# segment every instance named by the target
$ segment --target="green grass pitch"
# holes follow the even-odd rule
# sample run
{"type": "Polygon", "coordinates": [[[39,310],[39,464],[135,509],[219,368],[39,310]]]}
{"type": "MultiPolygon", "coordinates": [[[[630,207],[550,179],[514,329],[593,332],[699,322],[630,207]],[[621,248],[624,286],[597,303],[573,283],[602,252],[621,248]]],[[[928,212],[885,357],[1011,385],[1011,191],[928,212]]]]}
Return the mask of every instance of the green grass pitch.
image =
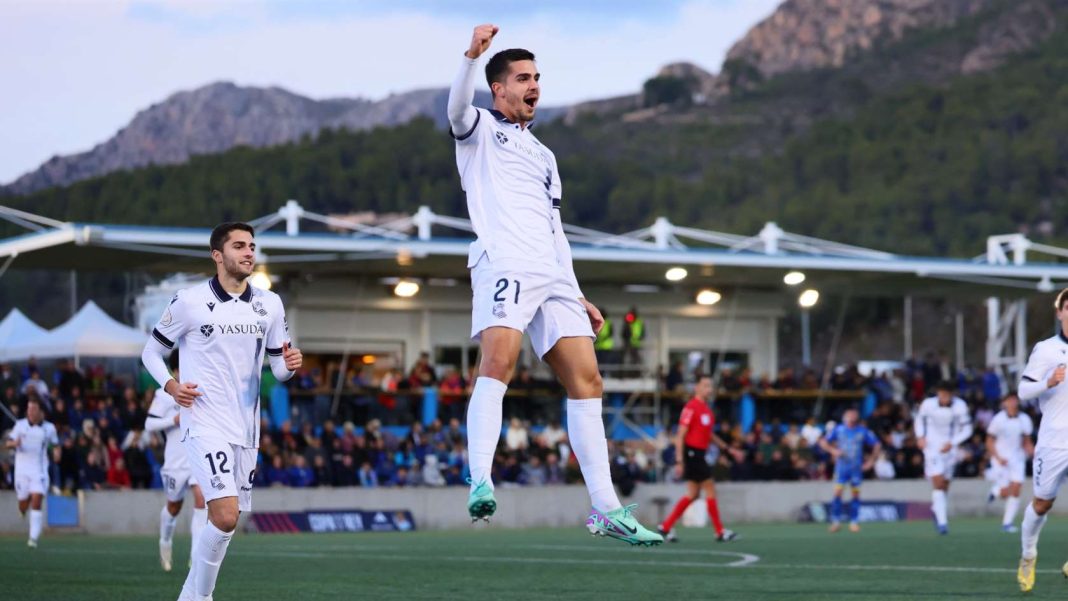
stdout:
{"type": "MultiPolygon", "coordinates": [[[[214,598],[219,601],[378,599],[554,599],[626,600],[633,599],[814,600],[1068,599],[1068,584],[1058,570],[1068,555],[1068,519],[1053,517],[1043,532],[1036,589],[1025,598],[1014,583],[1020,537],[1001,533],[993,520],[953,520],[949,537],[936,536],[930,523],[868,524],[860,534],[829,534],[822,525],[740,525],[736,529],[743,538],[732,544],[717,544],[708,530],[680,529],[681,542],[650,549],[631,548],[616,541],[590,537],[581,526],[572,529],[500,530],[475,527],[459,531],[376,534],[291,535],[240,534],[232,541],[214,598]]],[[[166,575],[159,569],[155,537],[45,536],[37,550],[26,549],[24,537],[0,537],[0,598],[16,601],[176,600],[184,575],[189,537],[179,537],[175,544],[176,571],[166,575]]]]}

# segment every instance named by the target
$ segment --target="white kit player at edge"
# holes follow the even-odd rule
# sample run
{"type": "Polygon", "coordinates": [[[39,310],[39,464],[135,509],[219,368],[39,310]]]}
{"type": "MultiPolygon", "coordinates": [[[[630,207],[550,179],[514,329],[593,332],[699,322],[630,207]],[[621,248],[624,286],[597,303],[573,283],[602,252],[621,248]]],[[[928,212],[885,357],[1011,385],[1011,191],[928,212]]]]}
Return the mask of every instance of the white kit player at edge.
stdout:
{"type": "Polygon", "coordinates": [[[924,454],[924,475],[932,483],[932,510],[938,532],[943,535],[948,534],[948,491],[956,466],[958,447],[972,436],[973,429],[968,405],[953,394],[955,388],[951,382],[943,381],[938,384],[936,396],[924,399],[913,421],[918,443],[924,454]]]}
{"type": "Polygon", "coordinates": [[[1014,523],[1018,511],[1021,488],[1026,476],[1026,459],[1034,453],[1031,437],[1033,433],[1033,422],[1030,416],[1020,410],[1019,397],[1011,392],[1002,401],[1003,409],[994,416],[987,428],[987,448],[990,458],[990,467],[987,473],[987,478],[992,481],[992,487],[988,496],[988,502],[992,502],[997,498],[1006,499],[1002,523],[1002,531],[1012,533],[1019,532],[1014,523]]]}
{"type": "Polygon", "coordinates": [[[189,467],[206,500],[209,518],[198,538],[192,563],[178,601],[211,601],[218,575],[241,511],[250,511],[259,437],[260,409],[260,376],[265,353],[269,358],[272,371],[279,381],[287,381],[302,364],[301,351],[291,347],[281,299],[273,292],[255,288],[248,282],[255,265],[254,228],[244,223],[223,223],[213,229],[209,244],[211,256],[216,265],[216,275],[202,284],[180,291],[172,300],[152,332],[141,358],[146,368],[163,389],[181,406],[180,429],[189,467]],[[178,346],[182,383],[173,377],[162,357],[178,346]]]}
{"type": "MultiPolygon", "coordinates": [[[[145,422],[145,433],[158,432],[164,439],[164,462],[160,472],[167,500],[160,513],[160,532],[159,547],[161,567],[168,572],[172,570],[172,543],[177,517],[182,508],[187,490],[192,491],[194,498],[194,506],[191,522],[191,561],[198,537],[207,519],[207,509],[201,490],[192,476],[186,452],[181,441],[180,424],[180,405],[162,389],[157,389],[145,422]]],[[[179,353],[175,350],[170,353],[169,366],[176,381],[180,380],[179,353]]]]}
{"type": "Polygon", "coordinates": [[[472,107],[478,62],[500,29],[489,24],[476,27],[450,91],[447,112],[456,149],[457,164],[476,240],[470,247],[468,264],[472,280],[472,338],[479,341],[483,357],[468,409],[467,428],[471,486],[467,507],[472,520],[487,519],[497,510],[491,474],[492,460],[501,434],[503,397],[516,365],[524,332],[529,335],[536,354],[549,364],[567,392],[568,435],[588,488],[593,509],[586,521],[589,532],[612,537],[637,545],[662,544],[662,536],[643,527],[632,514],[635,506],[622,507],[613,487],[602,414],[602,384],[593,347],[594,334],[605,322],[596,307],[584,299],[576,278],[559,211],[562,187],[555,157],[530,131],[541,92],[534,53],[519,48],[500,51],[488,61],[484,72],[493,96],[493,110],[472,107]]]}
{"type": "MultiPolygon", "coordinates": [[[[1064,385],[1068,355],[1068,288],[1057,294],[1054,305],[1058,326],[1056,335],[1036,344],[1023,371],[1018,388],[1019,399],[1024,402],[1036,400],[1042,414],[1033,459],[1033,500],[1025,509],[1021,527],[1021,557],[1018,568],[1017,581],[1022,591],[1030,591],[1034,587],[1039,536],[1062,482],[1068,473],[1068,386],[1064,385]]],[[[1068,562],[1062,566],[1062,572],[1068,578],[1068,562]]]]}
{"type": "Polygon", "coordinates": [[[50,485],[48,452],[50,446],[58,445],[58,435],[55,426],[44,419],[44,413],[39,401],[32,397],[27,403],[26,417],[18,420],[9,434],[5,444],[6,448],[15,450],[14,478],[19,511],[25,516],[29,508],[29,535],[27,546],[36,549],[43,525],[42,501],[50,485]]]}

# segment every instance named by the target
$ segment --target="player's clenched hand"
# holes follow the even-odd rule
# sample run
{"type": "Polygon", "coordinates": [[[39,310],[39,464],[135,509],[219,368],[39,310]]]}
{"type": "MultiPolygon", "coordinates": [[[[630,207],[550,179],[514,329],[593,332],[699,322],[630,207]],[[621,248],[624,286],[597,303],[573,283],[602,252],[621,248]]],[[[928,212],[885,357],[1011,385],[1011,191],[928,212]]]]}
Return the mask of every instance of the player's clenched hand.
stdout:
{"type": "Polygon", "coordinates": [[[1066,372],[1066,366],[1062,364],[1057,367],[1053,374],[1047,382],[1048,388],[1052,388],[1063,382],[1065,380],[1066,372]]]}
{"type": "Polygon", "coordinates": [[[302,365],[302,354],[300,350],[291,346],[288,342],[283,344],[283,357],[287,370],[291,371],[297,371],[302,365]]]}
{"type": "Polygon", "coordinates": [[[950,451],[952,448],[952,444],[951,442],[947,442],[945,443],[944,443],[941,449],[941,453],[946,453],[950,451]]]}
{"type": "Polygon", "coordinates": [[[492,39],[500,29],[496,26],[491,24],[478,25],[474,30],[470,47],[464,54],[471,59],[476,59],[482,55],[490,46],[492,39]]]}
{"type": "Polygon", "coordinates": [[[1005,458],[1001,457],[997,457],[997,459],[996,459],[999,464],[1004,466],[1008,464],[1008,460],[1005,458]]]}
{"type": "Polygon", "coordinates": [[[604,325],[604,319],[601,313],[597,307],[583,298],[579,298],[580,302],[583,304],[590,319],[591,326],[595,334],[598,333],[604,325]]]}
{"type": "Polygon", "coordinates": [[[188,408],[192,406],[196,398],[203,394],[196,389],[198,385],[190,382],[180,383],[174,380],[170,380],[167,384],[165,391],[173,397],[180,406],[188,408]]]}
{"type": "Polygon", "coordinates": [[[683,479],[684,469],[681,461],[676,463],[674,467],[674,472],[676,479],[683,479]]]}

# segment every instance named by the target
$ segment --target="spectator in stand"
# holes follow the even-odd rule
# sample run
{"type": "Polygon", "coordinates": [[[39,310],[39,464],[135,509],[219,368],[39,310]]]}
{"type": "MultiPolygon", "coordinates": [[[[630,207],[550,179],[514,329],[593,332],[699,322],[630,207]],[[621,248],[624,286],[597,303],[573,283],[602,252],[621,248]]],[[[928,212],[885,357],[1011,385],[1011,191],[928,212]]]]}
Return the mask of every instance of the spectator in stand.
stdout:
{"type": "Polygon", "coordinates": [[[360,467],[357,474],[359,485],[365,488],[372,488],[378,486],[378,481],[376,473],[369,462],[363,462],[360,467]]]}
{"type": "Polygon", "coordinates": [[[458,370],[449,367],[446,372],[439,385],[439,398],[441,409],[438,414],[444,419],[451,419],[460,417],[463,413],[463,397],[465,390],[465,383],[458,370]]]}
{"type": "Polygon", "coordinates": [[[271,457],[271,463],[266,472],[266,484],[273,487],[280,486],[290,486],[290,475],[285,466],[283,457],[280,453],[271,457]]]}
{"type": "Polygon", "coordinates": [[[988,366],[982,377],[982,389],[985,402],[992,407],[996,406],[1004,394],[1002,380],[994,366],[988,366]]]}
{"type": "Polygon", "coordinates": [[[817,426],[816,418],[810,416],[806,421],[800,432],[801,437],[806,445],[809,447],[815,446],[822,436],[822,430],[817,426]]]}
{"type": "Polygon", "coordinates": [[[545,427],[540,436],[541,442],[544,447],[548,449],[557,449],[560,443],[566,441],[567,437],[566,431],[562,427],[559,420],[554,419],[545,427]]]}
{"type": "Polygon", "coordinates": [[[529,446],[529,437],[528,432],[521,420],[514,416],[510,421],[505,437],[505,446],[508,450],[513,452],[526,450],[529,446]]]}
{"type": "Polygon", "coordinates": [[[323,455],[319,454],[313,458],[312,467],[313,472],[314,486],[321,487],[329,486],[333,483],[334,479],[328,463],[323,455]]]}
{"type": "Polygon", "coordinates": [[[81,372],[74,365],[72,361],[65,360],[61,360],[58,365],[56,377],[56,383],[59,395],[63,398],[69,398],[74,388],[82,388],[85,383],[85,379],[81,372]]]}
{"type": "Polygon", "coordinates": [[[429,354],[423,351],[412,368],[408,378],[409,385],[411,389],[416,390],[432,387],[437,383],[437,376],[430,362],[429,354]]]}
{"type": "Polygon", "coordinates": [[[11,368],[10,364],[4,363],[0,365],[0,393],[5,392],[8,388],[19,390],[20,388],[20,381],[18,377],[11,368]]]}
{"type": "Polygon", "coordinates": [[[343,455],[341,461],[337,465],[333,471],[333,482],[334,486],[343,487],[347,487],[356,486],[358,482],[356,475],[355,465],[351,455],[343,455]]]}
{"type": "Polygon", "coordinates": [[[101,490],[107,487],[107,473],[103,468],[104,461],[100,452],[96,450],[93,450],[87,454],[85,466],[81,472],[81,484],[79,488],[89,490],[101,490]]]}
{"type": "Polygon", "coordinates": [[[129,473],[126,468],[124,460],[120,455],[111,465],[108,470],[106,480],[109,488],[120,489],[127,489],[131,488],[131,478],[129,473]]]}
{"type": "Polygon", "coordinates": [[[289,486],[297,488],[305,488],[315,486],[315,475],[312,469],[308,465],[304,456],[298,454],[293,456],[293,463],[288,469],[288,474],[289,486]]]}
{"type": "Polygon", "coordinates": [[[36,368],[29,372],[29,377],[22,385],[20,391],[25,396],[29,396],[32,392],[38,399],[44,403],[46,410],[51,411],[50,396],[50,392],[48,386],[41,378],[40,373],[36,368]]]}
{"type": "Polygon", "coordinates": [[[149,438],[145,436],[142,429],[131,429],[122,445],[124,463],[127,468],[132,487],[142,489],[149,488],[153,474],[146,452],[149,447],[149,438]]]}
{"type": "Polygon", "coordinates": [[[539,457],[534,453],[523,466],[521,480],[524,485],[533,486],[542,486],[546,484],[547,480],[547,472],[539,457]]]}
{"type": "Polygon", "coordinates": [[[684,367],[683,362],[678,361],[673,364],[671,369],[666,376],[664,382],[664,391],[671,393],[681,393],[685,382],[684,367]]]}

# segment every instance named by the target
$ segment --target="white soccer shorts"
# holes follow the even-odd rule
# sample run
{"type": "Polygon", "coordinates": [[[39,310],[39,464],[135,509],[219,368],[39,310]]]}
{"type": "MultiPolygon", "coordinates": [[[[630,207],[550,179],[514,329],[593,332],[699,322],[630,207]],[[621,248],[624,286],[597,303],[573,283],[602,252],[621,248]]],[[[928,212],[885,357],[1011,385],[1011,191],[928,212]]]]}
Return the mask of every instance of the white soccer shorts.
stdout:
{"type": "Polygon", "coordinates": [[[1068,449],[1044,448],[1036,448],[1033,460],[1033,491],[1035,497],[1046,500],[1052,500],[1056,498],[1060,487],[1068,472],[1068,449]]]}
{"type": "Polygon", "coordinates": [[[169,470],[165,468],[160,470],[161,480],[169,502],[179,502],[183,501],[189,488],[197,484],[191,472],[188,468],[169,470]]]}
{"type": "Polygon", "coordinates": [[[1026,478],[1026,461],[1022,458],[1010,459],[1007,464],[1003,465],[996,461],[992,461],[988,474],[988,479],[992,481],[1000,488],[1004,488],[1014,483],[1022,483],[1026,478]]]}
{"type": "Polygon", "coordinates": [[[956,449],[954,448],[945,453],[938,451],[924,451],[924,470],[925,478],[942,477],[948,480],[952,479],[954,474],[956,462],[956,449]]]}
{"type": "Polygon", "coordinates": [[[15,487],[18,501],[24,501],[34,494],[45,495],[47,493],[50,482],[49,474],[46,473],[37,475],[15,475],[15,487]]]}
{"type": "Polygon", "coordinates": [[[257,448],[249,448],[208,437],[193,437],[185,440],[184,444],[187,451],[193,478],[200,488],[206,502],[225,497],[238,497],[238,509],[243,512],[252,511],[251,496],[258,452],[257,448]]]}
{"type": "Polygon", "coordinates": [[[576,295],[576,291],[565,279],[561,269],[506,260],[490,261],[485,253],[471,270],[473,299],[472,320],[472,339],[479,340],[482,331],[490,327],[501,326],[527,333],[539,358],[543,357],[563,337],[595,337],[585,308],[576,295]]]}

